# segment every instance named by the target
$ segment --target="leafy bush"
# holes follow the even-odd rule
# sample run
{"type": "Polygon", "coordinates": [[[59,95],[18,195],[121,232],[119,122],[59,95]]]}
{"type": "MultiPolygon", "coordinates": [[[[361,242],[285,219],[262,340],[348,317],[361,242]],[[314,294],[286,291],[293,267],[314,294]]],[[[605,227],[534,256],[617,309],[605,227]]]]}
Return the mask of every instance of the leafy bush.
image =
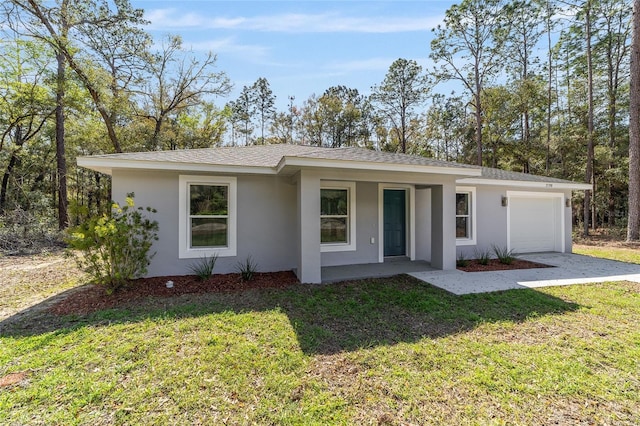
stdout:
{"type": "Polygon", "coordinates": [[[251,256],[248,256],[244,262],[238,262],[236,266],[237,273],[240,273],[243,281],[248,281],[252,280],[257,270],[258,266],[256,262],[254,262],[251,256]]]}
{"type": "Polygon", "coordinates": [[[491,258],[491,251],[487,250],[482,250],[476,249],[475,253],[478,263],[482,265],[488,265],[491,258]]]}
{"type": "Polygon", "coordinates": [[[202,280],[206,280],[212,276],[215,265],[218,258],[218,254],[217,253],[211,256],[205,256],[198,261],[190,265],[189,269],[202,280]]]}
{"type": "Polygon", "coordinates": [[[154,240],[157,240],[158,223],[147,218],[142,212],[156,213],[156,209],[139,207],[134,209],[134,193],[129,193],[126,199],[126,205],[122,206],[113,202],[111,214],[92,218],[82,225],[69,229],[69,237],[67,241],[70,247],[83,253],[75,255],[77,265],[92,277],[92,281],[106,287],[108,293],[118,290],[129,281],[144,275],[151,259],[155,254],[148,254],[154,240]]]}
{"type": "Polygon", "coordinates": [[[508,265],[512,264],[515,259],[516,259],[514,250],[508,250],[506,247],[502,248],[494,245],[493,250],[500,263],[508,265]]]}
{"type": "Polygon", "coordinates": [[[469,261],[468,261],[463,253],[460,253],[457,258],[456,266],[459,267],[466,267],[469,263],[469,261]]]}

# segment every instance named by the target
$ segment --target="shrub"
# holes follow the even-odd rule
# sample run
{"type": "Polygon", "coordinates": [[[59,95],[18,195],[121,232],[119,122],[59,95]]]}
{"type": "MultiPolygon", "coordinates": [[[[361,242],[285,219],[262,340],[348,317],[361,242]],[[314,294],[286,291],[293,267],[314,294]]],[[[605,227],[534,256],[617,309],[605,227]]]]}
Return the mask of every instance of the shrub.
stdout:
{"type": "Polygon", "coordinates": [[[242,262],[238,262],[236,266],[237,273],[240,273],[243,281],[248,281],[252,280],[257,270],[258,266],[256,262],[255,263],[250,255],[242,262]]]}
{"type": "Polygon", "coordinates": [[[456,266],[459,267],[465,267],[468,265],[469,261],[468,261],[463,253],[460,253],[457,258],[456,266]]]}
{"type": "Polygon", "coordinates": [[[493,250],[500,263],[504,264],[509,265],[515,260],[515,254],[514,250],[509,250],[505,248],[498,247],[494,245],[493,250]]]}
{"type": "Polygon", "coordinates": [[[487,250],[482,250],[476,249],[475,253],[478,263],[482,265],[488,265],[491,258],[491,251],[487,250]]]}
{"type": "Polygon", "coordinates": [[[206,280],[212,276],[215,265],[218,258],[218,254],[217,253],[209,257],[205,256],[198,261],[190,265],[189,269],[202,280],[206,280]]]}
{"type": "Polygon", "coordinates": [[[129,281],[145,274],[151,259],[155,254],[148,254],[153,242],[157,239],[158,223],[147,218],[142,212],[156,213],[156,209],[139,207],[134,209],[134,193],[129,193],[126,199],[126,205],[122,206],[113,202],[111,214],[92,218],[80,226],[69,229],[68,243],[70,248],[82,252],[74,255],[78,266],[91,276],[93,282],[105,286],[109,294],[119,289],[129,281]]]}

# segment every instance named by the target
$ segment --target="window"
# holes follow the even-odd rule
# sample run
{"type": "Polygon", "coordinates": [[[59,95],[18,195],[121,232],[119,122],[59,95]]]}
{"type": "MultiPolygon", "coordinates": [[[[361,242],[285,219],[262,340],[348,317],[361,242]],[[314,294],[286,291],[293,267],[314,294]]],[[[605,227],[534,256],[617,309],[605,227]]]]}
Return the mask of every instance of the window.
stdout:
{"type": "Polygon", "coordinates": [[[355,240],[355,183],[351,182],[323,182],[320,195],[320,229],[321,251],[347,251],[356,249],[355,240]]]}
{"type": "Polygon", "coordinates": [[[456,190],[456,204],[455,208],[456,220],[456,240],[458,245],[472,245],[476,243],[475,216],[475,188],[459,187],[456,190]]]}
{"type": "Polygon", "coordinates": [[[180,185],[179,200],[180,204],[179,217],[179,240],[179,258],[195,258],[217,254],[221,256],[236,256],[236,228],[235,224],[236,206],[236,179],[229,177],[180,176],[180,185]]]}

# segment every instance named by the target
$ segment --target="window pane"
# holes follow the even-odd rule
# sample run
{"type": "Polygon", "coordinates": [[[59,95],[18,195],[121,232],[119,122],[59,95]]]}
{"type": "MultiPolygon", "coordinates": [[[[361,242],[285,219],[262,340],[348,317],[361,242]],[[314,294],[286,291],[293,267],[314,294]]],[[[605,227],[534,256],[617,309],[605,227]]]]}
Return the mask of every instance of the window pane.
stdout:
{"type": "Polygon", "coordinates": [[[221,218],[209,219],[207,218],[193,218],[191,221],[191,247],[223,247],[227,246],[227,218],[221,218]]]}
{"type": "Polygon", "coordinates": [[[190,215],[228,215],[228,186],[198,185],[190,185],[190,215]]]}
{"type": "Polygon", "coordinates": [[[456,220],[456,238],[470,238],[469,227],[469,218],[467,217],[457,217],[456,220]]]}
{"type": "Polygon", "coordinates": [[[348,243],[347,234],[347,218],[321,218],[321,243],[348,243]]]}
{"type": "Polygon", "coordinates": [[[456,215],[468,215],[469,213],[469,194],[465,193],[457,193],[456,196],[456,215]]]}
{"type": "Polygon", "coordinates": [[[321,189],[321,215],[348,215],[348,190],[344,189],[321,189]]]}

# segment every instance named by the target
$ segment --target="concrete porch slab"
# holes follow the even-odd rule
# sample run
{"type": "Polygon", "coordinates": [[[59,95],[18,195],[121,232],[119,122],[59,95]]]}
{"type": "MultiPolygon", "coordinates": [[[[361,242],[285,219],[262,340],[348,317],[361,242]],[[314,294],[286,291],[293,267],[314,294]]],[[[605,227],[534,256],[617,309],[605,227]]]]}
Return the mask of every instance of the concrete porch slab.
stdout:
{"type": "Polygon", "coordinates": [[[375,263],[322,267],[321,270],[322,283],[328,283],[349,280],[387,277],[405,273],[420,272],[437,271],[431,267],[430,263],[425,261],[411,261],[405,258],[397,259],[386,260],[382,263],[375,263]]]}
{"type": "Polygon", "coordinates": [[[410,275],[457,295],[527,288],[604,282],[609,281],[629,281],[640,282],[640,265],[590,257],[576,254],[556,253],[542,253],[518,256],[519,258],[552,266],[551,268],[545,268],[484,272],[465,272],[457,270],[443,271],[436,270],[415,272],[409,272],[410,275]]]}

